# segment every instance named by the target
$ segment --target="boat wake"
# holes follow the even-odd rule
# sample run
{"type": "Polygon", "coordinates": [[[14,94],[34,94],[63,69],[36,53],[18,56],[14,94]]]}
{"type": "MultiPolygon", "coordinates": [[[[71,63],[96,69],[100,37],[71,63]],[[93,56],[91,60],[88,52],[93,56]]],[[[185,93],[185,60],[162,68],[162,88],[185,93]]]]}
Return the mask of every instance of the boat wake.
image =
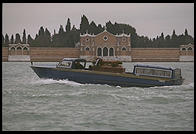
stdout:
{"type": "Polygon", "coordinates": [[[45,84],[43,85],[52,84],[64,84],[72,86],[79,86],[84,85],[73,81],[65,80],[60,80],[46,79],[38,79],[40,80],[33,81],[32,84],[45,84]]]}
{"type": "MultiPolygon", "coordinates": [[[[37,79],[39,80],[34,80],[30,83],[35,84],[42,84],[40,85],[45,84],[43,85],[52,84],[65,84],[71,86],[90,86],[94,85],[92,86],[96,85],[100,86],[102,85],[100,84],[83,84],[72,81],[65,79],[67,80],[62,80],[46,79],[37,79]]],[[[194,89],[194,83],[188,83],[190,84],[186,84],[174,86],[161,86],[149,87],[152,89],[157,89],[155,88],[162,89],[178,89],[180,88],[184,90],[194,89]]],[[[124,87],[119,86],[115,86],[115,88],[119,88],[120,89],[124,87]]],[[[112,86],[110,86],[106,84],[101,86],[106,86],[110,87],[112,86]]],[[[139,88],[138,86],[139,90],[141,87],[139,88]]],[[[134,88],[136,88],[135,86],[134,88]]]]}

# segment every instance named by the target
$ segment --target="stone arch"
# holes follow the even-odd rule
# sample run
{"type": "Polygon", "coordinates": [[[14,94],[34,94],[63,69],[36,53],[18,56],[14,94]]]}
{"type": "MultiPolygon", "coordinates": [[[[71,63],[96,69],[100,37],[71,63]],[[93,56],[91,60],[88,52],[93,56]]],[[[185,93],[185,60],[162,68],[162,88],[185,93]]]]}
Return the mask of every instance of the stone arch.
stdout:
{"type": "Polygon", "coordinates": [[[99,48],[97,50],[97,56],[102,56],[102,50],[103,49],[99,48]]]}
{"type": "Polygon", "coordinates": [[[14,47],[9,48],[10,52],[9,50],[9,55],[15,55],[16,48],[14,47]]]}
{"type": "Polygon", "coordinates": [[[114,50],[115,49],[111,48],[109,50],[109,56],[114,56],[114,50]]]}
{"type": "Polygon", "coordinates": [[[28,48],[26,47],[24,47],[23,50],[28,50],[28,48]]]}
{"type": "Polygon", "coordinates": [[[23,47],[19,46],[15,49],[20,50],[22,50],[22,48],[23,47]]]}
{"type": "Polygon", "coordinates": [[[24,47],[23,50],[23,55],[28,55],[29,53],[29,49],[26,47],[24,47]]]}
{"type": "Polygon", "coordinates": [[[126,48],[124,47],[123,46],[122,51],[126,51],[126,48]]]}
{"type": "Polygon", "coordinates": [[[186,50],[191,51],[193,50],[192,47],[187,47],[189,48],[186,50]]]}
{"type": "Polygon", "coordinates": [[[103,49],[103,56],[108,56],[108,49],[109,48],[105,47],[103,49]]]}
{"type": "Polygon", "coordinates": [[[180,50],[185,51],[186,51],[186,48],[183,48],[180,50]]]}
{"type": "Polygon", "coordinates": [[[11,47],[10,49],[11,51],[15,51],[15,47],[11,47]]]}
{"type": "Polygon", "coordinates": [[[86,47],[85,50],[88,51],[91,49],[88,47],[86,47]]]}
{"type": "Polygon", "coordinates": [[[17,47],[16,48],[16,54],[18,55],[22,55],[22,48],[23,47],[19,46],[17,47]]]}

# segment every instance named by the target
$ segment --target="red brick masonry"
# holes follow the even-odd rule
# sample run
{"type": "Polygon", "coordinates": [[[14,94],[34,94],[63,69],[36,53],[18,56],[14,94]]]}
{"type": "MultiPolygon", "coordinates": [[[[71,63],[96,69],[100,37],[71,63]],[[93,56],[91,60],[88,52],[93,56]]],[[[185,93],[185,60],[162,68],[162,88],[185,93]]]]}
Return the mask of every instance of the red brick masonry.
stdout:
{"type": "MultiPolygon", "coordinates": [[[[131,52],[132,61],[168,61],[166,62],[173,61],[179,61],[180,54],[181,55],[182,55],[179,48],[132,48],[130,54],[131,52]]],[[[69,57],[76,58],[80,57],[80,49],[78,48],[57,48],[39,47],[31,47],[30,50],[30,55],[31,61],[42,61],[53,62],[59,61],[66,57],[69,57]]],[[[2,61],[8,61],[8,47],[2,47],[2,61]]],[[[194,55],[193,53],[192,55],[194,55]]]]}

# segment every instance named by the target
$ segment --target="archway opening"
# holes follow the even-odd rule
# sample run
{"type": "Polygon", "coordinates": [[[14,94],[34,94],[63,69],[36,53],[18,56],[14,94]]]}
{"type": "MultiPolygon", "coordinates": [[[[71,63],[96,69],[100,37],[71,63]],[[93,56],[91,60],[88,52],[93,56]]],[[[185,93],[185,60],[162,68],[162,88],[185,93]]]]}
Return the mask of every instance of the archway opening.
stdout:
{"type": "Polygon", "coordinates": [[[186,51],[186,48],[182,48],[182,51],[186,51]]]}
{"type": "Polygon", "coordinates": [[[29,48],[25,47],[23,49],[23,55],[28,55],[29,53],[28,49],[29,48]]]}
{"type": "Polygon", "coordinates": [[[114,52],[113,48],[110,48],[109,51],[109,56],[114,56],[114,52]]]}
{"type": "Polygon", "coordinates": [[[22,55],[22,48],[21,47],[17,47],[16,52],[17,50],[17,55],[22,55]]]}
{"type": "Polygon", "coordinates": [[[98,48],[97,53],[98,56],[102,56],[102,52],[101,48],[98,48]]]}
{"type": "Polygon", "coordinates": [[[104,47],[103,50],[103,56],[108,56],[108,48],[104,47]]]}

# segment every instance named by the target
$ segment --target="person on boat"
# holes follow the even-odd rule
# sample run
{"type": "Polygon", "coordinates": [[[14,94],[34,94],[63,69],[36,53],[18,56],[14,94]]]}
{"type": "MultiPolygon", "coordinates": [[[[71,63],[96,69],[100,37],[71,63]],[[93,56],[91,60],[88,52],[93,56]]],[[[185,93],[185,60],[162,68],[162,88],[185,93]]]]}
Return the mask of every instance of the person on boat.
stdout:
{"type": "Polygon", "coordinates": [[[76,62],[75,64],[77,69],[84,69],[83,65],[80,64],[80,62],[76,62]]]}

